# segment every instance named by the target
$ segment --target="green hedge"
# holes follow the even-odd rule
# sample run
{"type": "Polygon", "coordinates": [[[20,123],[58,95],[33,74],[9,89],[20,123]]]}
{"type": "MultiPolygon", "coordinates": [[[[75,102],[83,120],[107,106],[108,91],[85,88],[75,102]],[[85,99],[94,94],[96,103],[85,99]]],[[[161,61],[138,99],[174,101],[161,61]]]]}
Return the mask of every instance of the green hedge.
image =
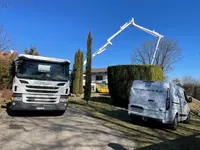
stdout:
{"type": "Polygon", "coordinates": [[[111,97],[113,100],[113,105],[127,108],[130,89],[133,81],[136,80],[145,80],[162,81],[164,80],[164,76],[163,72],[159,67],[151,65],[119,65],[117,66],[110,66],[107,68],[108,78],[108,86],[111,97]]]}

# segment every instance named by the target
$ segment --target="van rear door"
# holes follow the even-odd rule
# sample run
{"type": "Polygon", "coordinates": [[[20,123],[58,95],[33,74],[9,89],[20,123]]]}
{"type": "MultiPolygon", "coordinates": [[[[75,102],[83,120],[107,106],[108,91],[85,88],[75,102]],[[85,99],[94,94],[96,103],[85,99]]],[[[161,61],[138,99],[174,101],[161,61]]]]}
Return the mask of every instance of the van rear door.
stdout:
{"type": "MultiPolygon", "coordinates": [[[[167,95],[169,95],[167,88],[163,85],[166,85],[162,82],[147,81],[143,81],[137,80],[138,81],[134,81],[132,87],[131,86],[130,99],[130,104],[129,104],[132,108],[137,107],[142,109],[146,111],[144,112],[151,114],[155,116],[157,114],[152,114],[155,112],[160,113],[164,113],[166,110],[166,101],[167,95]]],[[[162,118],[161,115],[160,117],[162,118]]]]}

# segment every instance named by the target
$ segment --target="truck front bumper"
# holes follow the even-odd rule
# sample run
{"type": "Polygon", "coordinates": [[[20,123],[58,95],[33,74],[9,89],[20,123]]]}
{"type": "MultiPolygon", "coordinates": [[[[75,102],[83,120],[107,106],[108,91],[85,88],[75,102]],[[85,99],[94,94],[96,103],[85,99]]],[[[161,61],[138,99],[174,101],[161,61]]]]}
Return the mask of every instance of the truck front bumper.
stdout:
{"type": "Polygon", "coordinates": [[[63,111],[67,109],[68,103],[66,102],[62,102],[55,104],[46,104],[30,103],[25,103],[21,101],[12,101],[10,107],[11,110],[63,110],[63,111]]]}

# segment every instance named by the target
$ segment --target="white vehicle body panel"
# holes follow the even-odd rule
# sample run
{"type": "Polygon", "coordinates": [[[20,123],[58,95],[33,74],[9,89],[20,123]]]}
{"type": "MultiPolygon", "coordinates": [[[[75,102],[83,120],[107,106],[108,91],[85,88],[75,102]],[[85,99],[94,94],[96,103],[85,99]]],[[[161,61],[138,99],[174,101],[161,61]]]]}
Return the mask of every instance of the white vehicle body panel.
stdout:
{"type": "Polygon", "coordinates": [[[68,76],[70,61],[62,59],[46,57],[21,54],[15,59],[14,63],[15,73],[13,76],[13,80],[12,87],[13,92],[11,109],[16,110],[36,110],[40,109],[45,110],[66,110],[67,105],[67,101],[70,91],[70,85],[69,80],[60,77],[68,76]],[[25,67],[19,67],[17,66],[21,61],[25,61],[28,65],[25,67]],[[17,75],[19,70],[24,70],[21,75],[17,75]],[[41,76],[41,77],[37,75],[40,73],[46,76],[45,77],[41,76]],[[55,78],[55,75],[59,77],[53,79],[53,75],[55,78]],[[54,65],[59,65],[55,67],[54,65]],[[66,66],[66,68],[63,67],[66,66]]]}
{"type": "Polygon", "coordinates": [[[51,104],[55,103],[53,104],[59,103],[60,97],[60,95],[69,95],[70,90],[67,90],[67,94],[65,89],[69,89],[69,82],[63,82],[52,81],[40,80],[22,79],[15,77],[13,81],[13,90],[15,93],[15,87],[17,87],[17,93],[23,93],[22,97],[22,101],[25,103],[36,103],[51,104]],[[19,81],[23,81],[21,80],[28,82],[28,84],[24,84],[19,81]],[[29,101],[29,99],[34,99],[34,101],[29,101]],[[60,84],[62,83],[62,86],[58,86],[58,84],[60,84]]]}
{"type": "Polygon", "coordinates": [[[185,99],[184,92],[184,90],[180,87],[167,82],[150,82],[148,81],[134,80],[130,92],[130,94],[128,110],[129,115],[136,115],[147,118],[159,120],[163,123],[169,123],[173,122],[175,115],[178,114],[178,118],[179,122],[187,119],[187,116],[190,110],[188,105],[185,99]],[[167,96],[169,99],[169,109],[166,110],[167,101],[166,103],[167,96]]]}

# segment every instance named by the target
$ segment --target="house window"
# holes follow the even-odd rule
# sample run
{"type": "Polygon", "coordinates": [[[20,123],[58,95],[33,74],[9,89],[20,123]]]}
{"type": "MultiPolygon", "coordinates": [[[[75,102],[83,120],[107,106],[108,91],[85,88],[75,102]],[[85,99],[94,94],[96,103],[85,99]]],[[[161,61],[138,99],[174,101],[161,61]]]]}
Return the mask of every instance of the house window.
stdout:
{"type": "Polygon", "coordinates": [[[96,81],[103,80],[103,76],[101,75],[97,75],[96,77],[96,81]]]}

